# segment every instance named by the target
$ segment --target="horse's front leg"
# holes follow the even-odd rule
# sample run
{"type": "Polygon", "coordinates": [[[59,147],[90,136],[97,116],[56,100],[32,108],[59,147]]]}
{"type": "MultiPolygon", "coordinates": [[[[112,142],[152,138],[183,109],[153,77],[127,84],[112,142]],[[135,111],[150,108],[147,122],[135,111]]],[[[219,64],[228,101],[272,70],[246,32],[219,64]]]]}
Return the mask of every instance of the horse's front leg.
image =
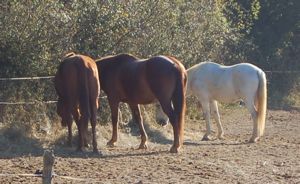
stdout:
{"type": "Polygon", "coordinates": [[[83,122],[81,118],[78,122],[76,122],[77,127],[78,131],[78,140],[77,151],[82,152],[83,150],[83,144],[84,142],[83,137],[84,135],[82,130],[83,128],[83,122]]]}
{"type": "Polygon", "coordinates": [[[203,114],[205,119],[206,125],[206,132],[203,137],[202,140],[202,141],[206,141],[211,140],[209,136],[211,133],[210,118],[210,110],[209,103],[202,103],[203,114]]]}
{"type": "Polygon", "coordinates": [[[67,142],[68,146],[72,147],[72,129],[73,119],[71,115],[71,113],[66,113],[67,115],[66,119],[66,123],[68,130],[68,140],[67,142]]]}
{"type": "Polygon", "coordinates": [[[111,110],[112,127],[112,136],[111,140],[107,143],[107,147],[108,146],[114,147],[115,146],[115,142],[117,142],[118,134],[118,112],[119,102],[114,101],[116,100],[110,99],[109,98],[109,103],[111,110]]]}
{"type": "Polygon", "coordinates": [[[139,105],[129,105],[132,112],[133,117],[138,123],[141,136],[141,142],[139,148],[140,149],[147,149],[147,136],[146,132],[144,128],[143,121],[140,111],[139,105]]]}
{"type": "MultiPolygon", "coordinates": [[[[77,108],[73,109],[73,117],[77,125],[78,124],[79,126],[79,121],[81,117],[79,116],[81,116],[80,111],[78,106],[77,108]]],[[[88,126],[86,124],[85,128],[84,132],[85,131],[84,135],[86,136],[83,137],[84,143],[83,145],[86,147],[90,147],[89,146],[87,139],[88,126]]]]}

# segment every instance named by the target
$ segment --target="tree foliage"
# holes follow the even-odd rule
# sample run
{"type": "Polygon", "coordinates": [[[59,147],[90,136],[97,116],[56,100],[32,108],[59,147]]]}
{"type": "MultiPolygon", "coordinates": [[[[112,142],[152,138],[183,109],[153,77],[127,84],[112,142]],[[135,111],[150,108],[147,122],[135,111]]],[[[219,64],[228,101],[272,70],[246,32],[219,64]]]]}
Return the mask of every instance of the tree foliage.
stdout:
{"type": "MultiPolygon", "coordinates": [[[[71,51],[89,55],[96,58],[111,54],[124,53],[128,52],[143,58],[161,54],[175,56],[181,60],[187,68],[197,63],[210,59],[223,64],[232,64],[242,62],[251,62],[266,70],[299,70],[299,58],[300,6],[298,0],[289,0],[285,1],[255,0],[246,1],[238,0],[209,0],[205,1],[191,0],[174,0],[170,1],[154,0],[145,1],[133,0],[88,0],[84,1],[76,0],[61,0],[57,1],[45,0],[19,1],[15,0],[2,0],[0,6],[0,77],[7,77],[55,75],[57,65],[64,54],[71,51]]],[[[286,89],[290,89],[298,80],[294,79],[286,89]]],[[[38,100],[44,91],[40,90],[39,94],[32,92],[33,96],[39,95],[38,100]]],[[[1,95],[7,94],[15,95],[8,91],[3,91],[1,95]]]]}

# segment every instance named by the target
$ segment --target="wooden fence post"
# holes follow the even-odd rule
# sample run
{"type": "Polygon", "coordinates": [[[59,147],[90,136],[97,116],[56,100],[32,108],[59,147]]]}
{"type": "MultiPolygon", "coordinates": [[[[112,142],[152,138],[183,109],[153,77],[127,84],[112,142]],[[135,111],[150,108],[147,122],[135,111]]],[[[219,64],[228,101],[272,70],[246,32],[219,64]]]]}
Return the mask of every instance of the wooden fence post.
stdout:
{"type": "Polygon", "coordinates": [[[52,150],[46,150],[44,151],[43,160],[43,170],[42,183],[45,184],[50,184],[52,183],[53,167],[55,158],[52,150]]]}

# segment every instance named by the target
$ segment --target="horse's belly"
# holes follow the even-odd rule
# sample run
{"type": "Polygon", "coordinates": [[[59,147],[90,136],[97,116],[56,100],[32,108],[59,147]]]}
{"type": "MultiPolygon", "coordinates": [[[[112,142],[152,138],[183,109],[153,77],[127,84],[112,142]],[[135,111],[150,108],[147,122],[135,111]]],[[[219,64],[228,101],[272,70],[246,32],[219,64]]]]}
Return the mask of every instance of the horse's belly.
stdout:
{"type": "Polygon", "coordinates": [[[123,98],[122,101],[123,102],[131,103],[136,104],[147,104],[154,103],[156,101],[156,97],[155,96],[152,92],[151,90],[148,90],[144,88],[140,88],[138,89],[133,89],[131,90],[127,93],[126,98],[123,98]]]}
{"type": "Polygon", "coordinates": [[[153,98],[148,96],[147,97],[139,98],[141,97],[137,98],[133,97],[129,99],[130,98],[125,98],[121,100],[122,102],[136,104],[150,104],[156,102],[157,100],[154,96],[153,98]]]}
{"type": "Polygon", "coordinates": [[[155,96],[150,90],[148,91],[146,91],[142,90],[137,93],[139,94],[134,95],[133,100],[134,101],[139,104],[147,104],[154,103],[156,101],[156,97],[155,96]]]}
{"type": "Polygon", "coordinates": [[[235,91],[231,90],[217,90],[217,92],[216,90],[214,94],[213,92],[213,99],[215,99],[220,102],[228,103],[236,101],[240,99],[240,97],[235,91]]]}

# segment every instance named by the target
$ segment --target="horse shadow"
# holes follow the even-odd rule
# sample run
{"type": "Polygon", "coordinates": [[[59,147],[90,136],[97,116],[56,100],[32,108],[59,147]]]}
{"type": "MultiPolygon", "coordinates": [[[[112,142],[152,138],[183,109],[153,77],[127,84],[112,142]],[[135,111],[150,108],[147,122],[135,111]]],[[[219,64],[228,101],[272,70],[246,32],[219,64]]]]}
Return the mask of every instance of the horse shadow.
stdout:
{"type": "Polygon", "coordinates": [[[8,159],[25,156],[41,156],[43,153],[43,146],[41,142],[38,139],[26,134],[22,130],[14,128],[7,127],[0,130],[0,146],[1,144],[0,151],[0,159],[8,159]]]}
{"type": "Polygon", "coordinates": [[[89,158],[108,159],[120,158],[129,157],[138,157],[149,156],[165,154],[169,154],[169,150],[159,150],[157,151],[132,149],[131,151],[119,152],[117,147],[115,152],[113,149],[109,151],[108,152],[106,148],[99,149],[99,153],[95,153],[91,151],[93,150],[88,150],[80,152],[76,151],[74,148],[60,147],[56,147],[52,149],[54,153],[54,155],[63,158],[89,158]]]}
{"type": "MultiPolygon", "coordinates": [[[[97,154],[93,153],[91,148],[86,148],[86,150],[82,152],[76,151],[76,147],[78,143],[78,135],[76,132],[73,136],[72,143],[73,146],[71,147],[66,144],[66,135],[61,135],[60,137],[56,137],[55,141],[49,145],[45,146],[45,143],[36,137],[26,134],[23,130],[19,129],[14,129],[10,127],[0,129],[0,159],[10,159],[25,156],[41,157],[44,153],[45,149],[53,150],[55,156],[67,158],[106,158],[125,157],[142,156],[159,154],[164,153],[169,153],[168,148],[164,151],[153,151],[149,150],[145,151],[138,151],[134,150],[127,153],[118,153],[118,152],[111,154],[97,154]]],[[[169,139],[160,131],[151,127],[149,123],[145,121],[144,123],[145,129],[149,137],[149,141],[165,145],[171,145],[173,142],[173,140],[169,139]]],[[[132,120],[124,126],[130,127],[130,132],[131,136],[140,136],[139,129],[137,123],[132,120]]],[[[100,147],[99,152],[103,151],[100,147]]]]}
{"type": "Polygon", "coordinates": [[[66,143],[66,138],[63,134],[61,137],[57,138],[55,142],[48,147],[48,149],[53,150],[54,155],[58,157],[65,158],[88,158],[109,159],[127,157],[132,157],[147,156],[156,155],[164,153],[168,153],[168,152],[167,148],[165,151],[161,150],[141,150],[130,147],[110,147],[106,146],[102,147],[101,146],[97,149],[99,149],[99,153],[94,153],[91,146],[88,146],[90,147],[84,149],[84,151],[77,151],[76,149],[77,147],[78,135],[77,133],[73,135],[72,143],[72,147],[66,143]],[[120,152],[120,150],[125,150],[125,152],[123,151],[120,152]]]}
{"type": "Polygon", "coordinates": [[[189,140],[185,140],[187,141],[184,141],[183,145],[188,146],[233,146],[253,144],[247,141],[241,142],[218,142],[206,141],[202,141],[196,142],[189,140]]]}
{"type": "MultiPolygon", "coordinates": [[[[148,121],[144,121],[144,127],[146,132],[148,136],[148,140],[155,143],[164,144],[162,145],[172,144],[173,142],[173,140],[169,139],[160,131],[156,129],[151,128],[150,124],[148,121]]],[[[140,136],[140,131],[138,125],[138,123],[134,120],[133,119],[129,121],[129,123],[125,126],[128,126],[130,128],[130,132],[129,133],[133,136],[140,136]]],[[[163,128],[162,126],[161,128],[163,128]]]]}

